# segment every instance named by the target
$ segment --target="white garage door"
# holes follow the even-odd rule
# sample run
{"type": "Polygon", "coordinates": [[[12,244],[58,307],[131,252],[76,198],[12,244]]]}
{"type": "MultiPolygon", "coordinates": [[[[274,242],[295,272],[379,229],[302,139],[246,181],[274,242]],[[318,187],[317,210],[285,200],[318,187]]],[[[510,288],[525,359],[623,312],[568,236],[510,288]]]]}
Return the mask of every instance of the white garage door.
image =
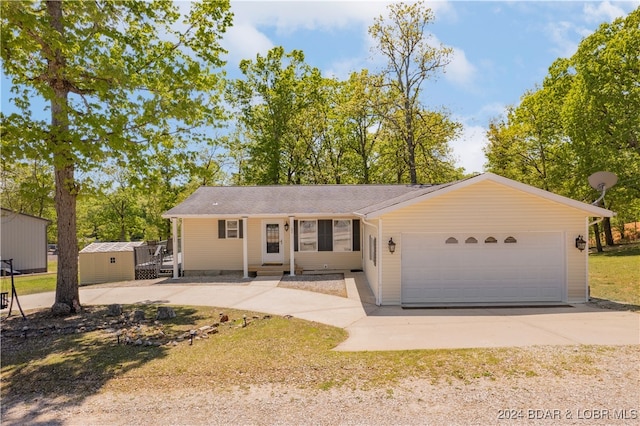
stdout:
{"type": "Polygon", "coordinates": [[[402,234],[402,303],[406,305],[415,304],[421,305],[455,303],[549,302],[558,302],[563,300],[565,281],[564,253],[561,233],[538,233],[502,234],[471,233],[464,234],[402,234]]]}

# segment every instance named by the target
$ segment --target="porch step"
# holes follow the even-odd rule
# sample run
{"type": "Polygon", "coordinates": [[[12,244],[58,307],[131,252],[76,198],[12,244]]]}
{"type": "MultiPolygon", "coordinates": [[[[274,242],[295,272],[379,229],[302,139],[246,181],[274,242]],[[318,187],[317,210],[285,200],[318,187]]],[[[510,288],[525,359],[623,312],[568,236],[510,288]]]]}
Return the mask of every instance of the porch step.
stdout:
{"type": "Polygon", "coordinates": [[[278,277],[282,277],[284,271],[277,271],[263,270],[259,270],[255,272],[257,276],[265,276],[278,277]]]}
{"type": "MultiPolygon", "coordinates": [[[[249,265],[248,271],[251,273],[256,273],[257,276],[279,276],[283,275],[285,271],[289,271],[290,268],[288,264],[287,265],[279,264],[265,264],[261,265],[249,265]]],[[[297,265],[295,265],[295,274],[303,274],[303,269],[297,265]]]]}

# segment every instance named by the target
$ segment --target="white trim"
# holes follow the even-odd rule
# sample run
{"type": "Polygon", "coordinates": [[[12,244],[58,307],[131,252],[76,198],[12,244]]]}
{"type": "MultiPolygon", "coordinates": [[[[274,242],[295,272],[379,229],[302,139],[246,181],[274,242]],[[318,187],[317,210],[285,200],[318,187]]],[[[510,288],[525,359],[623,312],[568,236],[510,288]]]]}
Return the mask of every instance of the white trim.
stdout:
{"type": "Polygon", "coordinates": [[[295,276],[295,233],[294,231],[295,217],[290,215],[288,220],[289,226],[289,235],[290,233],[289,243],[290,271],[290,276],[295,276]]]}
{"type": "MultiPolygon", "coordinates": [[[[180,218],[180,239],[179,237],[180,245],[180,260],[182,264],[182,275],[184,276],[185,255],[184,244],[185,246],[184,229],[184,220],[180,218]]],[[[175,251],[175,246],[174,248],[174,253],[175,251]]]]}
{"type": "Polygon", "coordinates": [[[172,244],[173,250],[172,257],[173,275],[173,279],[178,279],[179,277],[178,246],[178,234],[177,236],[178,228],[178,223],[177,225],[178,219],[174,217],[171,218],[172,230],[172,244]]]}
{"type": "Polygon", "coordinates": [[[581,202],[562,196],[541,189],[490,173],[485,173],[480,175],[458,182],[446,187],[406,201],[366,214],[366,218],[376,218],[388,213],[458,190],[487,180],[536,196],[589,213],[593,216],[602,217],[612,217],[616,214],[609,210],[581,202]]]}
{"type": "Polygon", "coordinates": [[[585,269],[584,267],[585,275],[585,302],[590,302],[590,295],[589,272],[589,227],[590,225],[589,218],[586,218],[585,222],[584,237],[587,243],[583,252],[585,264],[585,269]]]}
{"type": "MultiPolygon", "coordinates": [[[[253,219],[276,218],[287,219],[290,215],[294,214],[297,219],[319,218],[352,218],[355,216],[363,216],[355,213],[335,213],[320,212],[316,213],[278,213],[266,215],[267,214],[245,214],[241,216],[253,219]]],[[[160,216],[165,219],[169,219],[174,217],[184,219],[233,219],[238,217],[241,213],[236,214],[184,214],[170,215],[164,214],[160,216]]]]}
{"type": "Polygon", "coordinates": [[[383,267],[382,256],[381,244],[382,238],[382,225],[383,227],[382,219],[380,219],[377,227],[378,231],[378,240],[376,246],[376,251],[375,255],[377,258],[375,262],[378,270],[378,290],[377,305],[381,306],[383,301],[382,294],[383,287],[382,282],[382,271],[383,267]]]}
{"type": "Polygon", "coordinates": [[[249,278],[248,265],[248,220],[246,216],[242,216],[243,246],[243,274],[244,278],[249,278]]]}

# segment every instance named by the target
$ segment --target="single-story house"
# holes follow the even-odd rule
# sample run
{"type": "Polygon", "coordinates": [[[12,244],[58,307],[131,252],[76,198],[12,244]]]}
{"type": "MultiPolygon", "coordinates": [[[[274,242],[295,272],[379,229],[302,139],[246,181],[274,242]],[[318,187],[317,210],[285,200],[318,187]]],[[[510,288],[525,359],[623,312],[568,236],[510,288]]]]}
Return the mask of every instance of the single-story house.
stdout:
{"type": "MultiPolygon", "coordinates": [[[[22,273],[34,273],[47,272],[48,259],[47,254],[47,229],[51,221],[43,218],[16,212],[1,207],[0,237],[1,242],[0,257],[4,260],[13,259],[13,270],[22,273]]],[[[3,262],[1,266],[4,272],[8,272],[8,264],[3,262]]]]}
{"type": "Polygon", "coordinates": [[[143,245],[145,243],[141,241],[139,242],[94,242],[83,248],[79,253],[79,281],[81,285],[134,280],[136,263],[135,258],[135,248],[143,245]]]}
{"type": "MultiPolygon", "coordinates": [[[[173,221],[173,238],[177,239],[178,221],[181,222],[182,268],[186,276],[238,269],[248,276],[251,265],[280,264],[293,275],[298,270],[363,270],[379,305],[428,306],[482,304],[576,303],[588,301],[588,251],[577,243],[587,239],[590,218],[612,217],[614,212],[558,195],[490,173],[440,185],[341,185],[202,187],[162,216],[173,221]]],[[[178,268],[174,263],[174,278],[178,268]]]]}

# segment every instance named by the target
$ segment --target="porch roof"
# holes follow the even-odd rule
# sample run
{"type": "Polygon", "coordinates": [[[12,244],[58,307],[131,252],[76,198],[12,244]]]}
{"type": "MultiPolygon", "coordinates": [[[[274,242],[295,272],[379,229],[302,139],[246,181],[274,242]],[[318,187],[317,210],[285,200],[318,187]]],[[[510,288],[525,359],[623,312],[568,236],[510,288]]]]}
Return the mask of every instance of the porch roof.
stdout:
{"type": "Polygon", "coordinates": [[[340,215],[355,214],[392,205],[450,185],[300,185],[278,186],[234,186],[200,187],[182,203],[167,211],[162,217],[232,216],[285,215],[340,215]]]}

